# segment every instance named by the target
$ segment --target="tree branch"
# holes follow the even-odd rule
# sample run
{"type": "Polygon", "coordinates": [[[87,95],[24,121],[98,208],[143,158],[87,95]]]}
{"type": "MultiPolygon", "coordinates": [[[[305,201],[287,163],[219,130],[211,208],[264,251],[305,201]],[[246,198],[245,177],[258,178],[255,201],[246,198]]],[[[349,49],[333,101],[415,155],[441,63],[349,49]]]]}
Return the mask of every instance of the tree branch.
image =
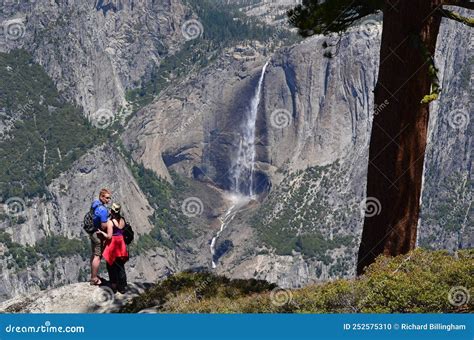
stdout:
{"type": "Polygon", "coordinates": [[[431,82],[431,86],[430,93],[424,96],[421,101],[421,104],[428,104],[433,101],[438,99],[441,92],[441,87],[439,81],[438,74],[439,70],[436,68],[433,55],[432,55],[427,47],[419,35],[413,37],[417,45],[420,50],[423,57],[428,64],[428,74],[431,82]]]}
{"type": "Polygon", "coordinates": [[[474,10],[474,2],[473,2],[469,0],[448,0],[444,2],[443,5],[447,5],[465,8],[468,9],[474,10]]]}
{"type": "Polygon", "coordinates": [[[460,22],[470,27],[474,27],[474,18],[470,18],[462,16],[458,13],[456,12],[443,9],[441,9],[441,15],[444,17],[460,22]]]}

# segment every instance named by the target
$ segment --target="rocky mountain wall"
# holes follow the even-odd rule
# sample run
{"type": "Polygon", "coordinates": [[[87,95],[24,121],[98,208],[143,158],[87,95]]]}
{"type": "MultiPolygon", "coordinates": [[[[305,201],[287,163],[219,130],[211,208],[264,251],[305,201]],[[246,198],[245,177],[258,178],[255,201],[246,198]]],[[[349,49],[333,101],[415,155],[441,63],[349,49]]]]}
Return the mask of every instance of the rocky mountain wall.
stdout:
{"type": "Polygon", "coordinates": [[[423,196],[418,243],[422,246],[453,251],[460,248],[468,248],[473,246],[474,242],[472,195],[473,188],[472,177],[472,168],[473,156],[472,152],[474,129],[474,95],[472,89],[474,85],[474,31],[459,23],[444,21],[440,31],[440,36],[435,58],[439,73],[442,92],[438,101],[432,102],[429,129],[429,141],[426,152],[423,196]]]}
{"type": "Polygon", "coordinates": [[[119,114],[119,109],[127,107],[126,94],[127,90],[138,87],[142,80],[149,78],[152,68],[159,65],[164,56],[172,54],[186,41],[181,31],[182,24],[191,13],[179,0],[142,1],[124,0],[62,0],[58,1],[38,0],[36,1],[3,1],[0,13],[0,20],[3,24],[3,34],[0,38],[0,51],[4,52],[16,48],[23,48],[32,53],[36,62],[43,66],[65,97],[83,108],[87,117],[99,119],[101,115],[112,116],[119,114]]]}

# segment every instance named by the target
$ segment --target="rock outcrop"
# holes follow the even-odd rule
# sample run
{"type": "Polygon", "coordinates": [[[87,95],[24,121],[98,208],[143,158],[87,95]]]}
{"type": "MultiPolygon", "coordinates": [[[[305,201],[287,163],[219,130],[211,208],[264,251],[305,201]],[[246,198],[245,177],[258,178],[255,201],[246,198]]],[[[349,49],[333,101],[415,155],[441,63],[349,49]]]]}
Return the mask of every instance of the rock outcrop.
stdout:
{"type": "Polygon", "coordinates": [[[100,287],[92,286],[87,283],[75,283],[57,288],[50,289],[36,293],[16,297],[12,299],[0,303],[0,313],[103,313],[113,313],[119,311],[121,307],[133,298],[144,292],[148,288],[153,285],[149,283],[130,284],[125,294],[115,293],[107,286],[100,287]]]}

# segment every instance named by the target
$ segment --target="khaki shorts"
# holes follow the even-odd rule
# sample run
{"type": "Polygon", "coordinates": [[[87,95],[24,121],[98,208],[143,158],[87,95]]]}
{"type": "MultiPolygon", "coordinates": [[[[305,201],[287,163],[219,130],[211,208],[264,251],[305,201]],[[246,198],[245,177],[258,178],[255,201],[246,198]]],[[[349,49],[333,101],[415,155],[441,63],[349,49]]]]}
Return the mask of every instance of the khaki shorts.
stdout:
{"type": "Polygon", "coordinates": [[[92,254],[95,256],[101,256],[103,251],[103,243],[96,232],[95,232],[91,234],[90,234],[92,254]]]}

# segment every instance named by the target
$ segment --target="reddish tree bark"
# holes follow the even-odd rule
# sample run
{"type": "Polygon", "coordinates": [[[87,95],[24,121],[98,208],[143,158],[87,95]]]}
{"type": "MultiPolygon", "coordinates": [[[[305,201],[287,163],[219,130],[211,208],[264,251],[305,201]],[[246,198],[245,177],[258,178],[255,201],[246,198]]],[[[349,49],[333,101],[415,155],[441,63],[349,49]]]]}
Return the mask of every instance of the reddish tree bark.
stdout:
{"type": "Polygon", "coordinates": [[[379,200],[381,209],[378,215],[365,217],[362,238],[358,254],[357,273],[362,274],[365,267],[372,263],[378,255],[383,254],[393,256],[406,253],[415,247],[420,206],[420,199],[429,112],[429,104],[421,104],[422,97],[430,93],[431,81],[428,71],[429,63],[421,48],[421,41],[433,56],[441,21],[441,12],[436,9],[442,4],[443,0],[387,0],[385,5],[378,80],[375,90],[375,104],[383,108],[374,118],[370,143],[367,190],[367,200],[379,200]]]}

